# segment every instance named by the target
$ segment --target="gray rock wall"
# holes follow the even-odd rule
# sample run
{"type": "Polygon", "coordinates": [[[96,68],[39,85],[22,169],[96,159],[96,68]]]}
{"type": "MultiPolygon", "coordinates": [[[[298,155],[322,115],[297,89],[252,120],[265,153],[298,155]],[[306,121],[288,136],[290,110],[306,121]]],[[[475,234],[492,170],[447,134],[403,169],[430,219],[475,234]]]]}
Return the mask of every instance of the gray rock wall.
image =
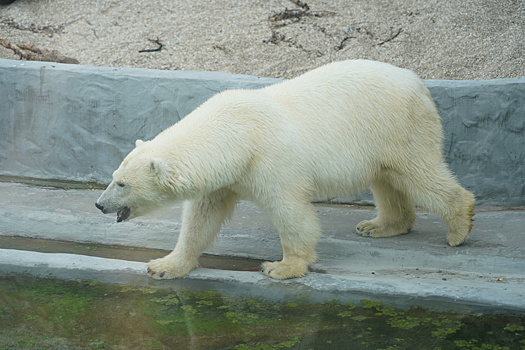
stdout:
{"type": "Polygon", "coordinates": [[[442,117],[445,132],[444,153],[452,171],[456,174],[461,183],[476,194],[479,202],[494,205],[514,206],[525,205],[525,77],[510,79],[499,79],[479,81],[440,81],[434,80],[426,81],[442,117]]]}
{"type": "Polygon", "coordinates": [[[6,175],[108,183],[113,172],[127,153],[133,148],[136,139],[150,139],[185,116],[211,96],[222,90],[236,88],[258,88],[280,80],[212,72],[185,72],[161,71],[141,69],[96,67],[39,62],[0,60],[0,175],[6,175]]]}
{"type": "MultiPolygon", "coordinates": [[[[136,139],[150,139],[162,130],[181,119],[212,95],[225,89],[240,88],[258,88],[280,81],[276,79],[211,72],[181,72],[123,68],[96,67],[39,62],[0,60],[0,175],[109,183],[113,172],[127,153],[132,149],[136,139]]],[[[426,81],[442,115],[446,136],[444,151],[448,162],[462,184],[477,195],[479,204],[507,206],[525,205],[525,78],[481,81],[426,81]]],[[[366,200],[370,197],[365,196],[351,197],[351,200],[366,200]]]]}

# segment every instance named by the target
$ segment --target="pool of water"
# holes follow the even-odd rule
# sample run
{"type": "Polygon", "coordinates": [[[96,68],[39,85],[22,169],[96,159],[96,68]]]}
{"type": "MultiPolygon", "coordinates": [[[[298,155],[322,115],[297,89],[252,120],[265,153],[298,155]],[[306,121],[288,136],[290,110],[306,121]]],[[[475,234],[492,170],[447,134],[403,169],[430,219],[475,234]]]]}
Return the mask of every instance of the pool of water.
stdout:
{"type": "MultiPolygon", "coordinates": [[[[163,257],[170,253],[170,250],[154,249],[150,249],[138,247],[114,246],[92,243],[83,243],[44,239],[10,236],[0,236],[0,248],[7,249],[13,249],[46,253],[60,253],[75,254],[113,259],[117,259],[144,262],[163,257]]],[[[203,254],[199,259],[199,266],[211,269],[219,269],[241,271],[259,271],[261,264],[265,261],[258,259],[211,255],[203,254]]]]}
{"type": "Polygon", "coordinates": [[[16,275],[0,277],[0,349],[316,349],[525,349],[525,314],[464,313],[446,312],[417,307],[403,309],[375,300],[362,300],[350,303],[334,299],[312,304],[310,297],[277,302],[262,298],[250,298],[214,290],[188,290],[183,287],[154,286],[137,283],[114,285],[84,280],[71,281],[16,275]]]}

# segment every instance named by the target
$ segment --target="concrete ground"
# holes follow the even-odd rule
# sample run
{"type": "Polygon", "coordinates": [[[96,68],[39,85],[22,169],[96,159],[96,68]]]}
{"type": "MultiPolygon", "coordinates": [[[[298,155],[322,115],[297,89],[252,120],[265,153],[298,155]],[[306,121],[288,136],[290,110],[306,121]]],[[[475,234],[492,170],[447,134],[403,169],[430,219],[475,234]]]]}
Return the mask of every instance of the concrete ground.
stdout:
{"type": "MultiPolygon", "coordinates": [[[[523,209],[508,210],[477,208],[473,231],[463,246],[452,248],[445,244],[446,229],[440,219],[433,215],[419,212],[416,226],[409,234],[392,238],[376,239],[359,236],[354,232],[358,221],[374,217],[374,210],[370,207],[317,204],[316,208],[322,224],[324,234],[317,248],[319,259],[306,278],[275,282],[256,271],[240,271],[226,260],[214,267],[214,259],[182,281],[209,281],[235,285],[238,290],[252,291],[263,294],[279,290],[280,295],[306,296],[314,292],[337,297],[348,292],[364,295],[376,295],[424,301],[455,302],[471,305],[489,306],[494,309],[525,311],[525,213],[523,209]]],[[[137,257],[137,251],[150,251],[161,255],[174,247],[180,227],[181,203],[148,217],[117,224],[115,216],[103,215],[93,206],[102,190],[61,189],[0,181],[0,273],[28,273],[36,275],[96,279],[109,282],[121,282],[141,280],[145,283],[163,285],[171,282],[149,280],[145,272],[147,259],[137,257]],[[84,242],[93,245],[83,245],[84,250],[71,252],[63,242],[84,242]],[[119,250],[118,258],[111,258],[101,253],[105,244],[119,250]],[[47,243],[38,246],[29,242],[42,240],[47,243]],[[55,247],[45,252],[44,246],[55,247]]],[[[257,259],[281,259],[281,249],[278,236],[265,214],[251,203],[241,201],[234,217],[223,229],[213,248],[208,253],[213,255],[243,257],[255,267],[260,263],[257,259]]]]}

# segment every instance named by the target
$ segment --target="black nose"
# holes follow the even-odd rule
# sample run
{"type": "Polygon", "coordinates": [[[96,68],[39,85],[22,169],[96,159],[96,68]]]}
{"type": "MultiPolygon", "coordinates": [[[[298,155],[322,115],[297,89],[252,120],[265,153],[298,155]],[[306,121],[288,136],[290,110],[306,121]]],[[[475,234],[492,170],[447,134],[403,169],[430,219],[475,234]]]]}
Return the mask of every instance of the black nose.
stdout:
{"type": "Polygon", "coordinates": [[[95,205],[99,210],[103,211],[104,207],[103,206],[98,204],[99,203],[95,203],[95,205]]]}

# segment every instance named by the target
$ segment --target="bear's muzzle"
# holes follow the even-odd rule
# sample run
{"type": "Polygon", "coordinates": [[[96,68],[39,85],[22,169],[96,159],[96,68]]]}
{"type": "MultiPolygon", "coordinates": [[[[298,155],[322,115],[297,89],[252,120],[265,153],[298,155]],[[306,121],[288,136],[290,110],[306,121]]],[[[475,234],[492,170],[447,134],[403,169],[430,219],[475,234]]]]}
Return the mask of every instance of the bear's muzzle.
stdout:
{"type": "Polygon", "coordinates": [[[126,206],[116,210],[113,208],[108,208],[98,203],[98,200],[95,204],[95,205],[98,209],[102,211],[102,213],[107,214],[117,212],[117,222],[121,222],[124,221],[129,218],[131,212],[130,208],[126,206]]]}

